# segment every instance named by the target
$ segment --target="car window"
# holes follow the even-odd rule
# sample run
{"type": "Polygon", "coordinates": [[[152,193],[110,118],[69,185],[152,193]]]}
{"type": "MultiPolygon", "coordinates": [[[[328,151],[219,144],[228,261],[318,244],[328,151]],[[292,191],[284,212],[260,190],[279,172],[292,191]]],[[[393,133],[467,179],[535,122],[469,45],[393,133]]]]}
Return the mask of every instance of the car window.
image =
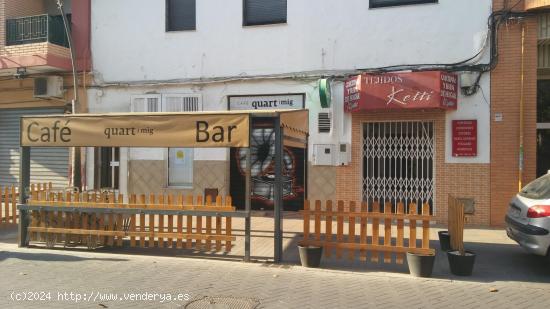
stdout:
{"type": "Polygon", "coordinates": [[[535,199],[550,199],[550,173],[537,179],[525,186],[518,195],[528,198],[535,199]]]}

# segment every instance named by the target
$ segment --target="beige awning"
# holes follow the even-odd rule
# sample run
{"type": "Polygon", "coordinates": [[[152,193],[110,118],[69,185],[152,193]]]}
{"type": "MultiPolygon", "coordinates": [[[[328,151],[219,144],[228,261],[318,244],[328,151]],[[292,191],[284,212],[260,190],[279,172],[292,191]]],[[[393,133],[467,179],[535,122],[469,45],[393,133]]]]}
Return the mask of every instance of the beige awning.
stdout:
{"type": "Polygon", "coordinates": [[[233,111],[211,112],[175,113],[129,113],[87,114],[21,117],[21,136],[20,141],[22,146],[47,147],[167,147],[249,147],[249,133],[250,116],[275,117],[280,116],[282,129],[284,127],[285,144],[295,147],[304,147],[308,134],[308,110],[291,110],[289,111],[233,111]]]}

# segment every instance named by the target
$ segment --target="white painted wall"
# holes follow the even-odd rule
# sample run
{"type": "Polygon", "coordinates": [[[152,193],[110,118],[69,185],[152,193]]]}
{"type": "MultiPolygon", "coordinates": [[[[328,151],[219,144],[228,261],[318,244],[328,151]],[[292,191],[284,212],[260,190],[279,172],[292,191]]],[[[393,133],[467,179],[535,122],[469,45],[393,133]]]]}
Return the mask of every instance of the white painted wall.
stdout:
{"type": "MultiPolygon", "coordinates": [[[[438,4],[417,5],[374,9],[368,9],[368,0],[288,0],[288,24],[242,27],[242,0],[197,0],[197,31],[165,32],[165,0],[93,0],[92,5],[92,56],[97,84],[143,81],[153,83],[157,81],[236,76],[247,76],[330,70],[349,70],[403,64],[436,63],[452,63],[471,57],[483,46],[487,31],[487,19],[491,11],[491,0],[440,0],[438,4]]],[[[343,88],[340,82],[333,83],[333,130],[331,134],[317,134],[316,116],[320,109],[316,82],[279,80],[259,81],[247,81],[209,84],[202,86],[169,85],[93,88],[88,91],[91,112],[124,112],[130,110],[130,95],[150,93],[202,93],[204,110],[225,110],[227,106],[227,95],[279,93],[306,93],[306,107],[310,109],[310,144],[325,144],[351,141],[351,125],[349,115],[342,112],[343,88]]],[[[459,96],[459,105],[457,112],[447,112],[446,163],[489,163],[490,151],[490,82],[487,74],[480,83],[484,91],[470,97],[459,96]],[[452,158],[451,153],[451,119],[478,119],[479,143],[479,155],[474,158],[452,158]]],[[[228,152],[224,149],[196,149],[195,160],[226,160],[228,152]]],[[[149,155],[160,158],[162,154],[158,150],[149,155]]]]}
{"type": "Polygon", "coordinates": [[[235,76],[322,70],[343,70],[401,64],[432,63],[450,63],[468,58],[477,52],[485,36],[487,19],[491,11],[491,0],[440,0],[438,4],[429,4],[373,9],[369,9],[369,0],[288,0],[288,24],[242,27],[242,0],[197,0],[197,31],[165,32],[165,0],[93,0],[92,5],[92,44],[94,69],[100,73],[104,81],[113,82],[123,81],[179,79],[203,77],[235,76]]]}

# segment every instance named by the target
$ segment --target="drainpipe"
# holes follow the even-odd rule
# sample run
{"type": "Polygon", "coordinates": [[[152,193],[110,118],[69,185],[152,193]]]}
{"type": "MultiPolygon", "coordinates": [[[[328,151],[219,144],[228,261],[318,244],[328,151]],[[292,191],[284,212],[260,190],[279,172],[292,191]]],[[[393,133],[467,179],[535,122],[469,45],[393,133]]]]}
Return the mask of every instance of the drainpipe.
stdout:
{"type": "Polygon", "coordinates": [[[521,63],[520,86],[520,97],[519,134],[519,163],[518,188],[520,192],[523,186],[522,183],[524,167],[524,65],[525,33],[525,27],[523,23],[522,24],[521,47],[521,63]]]}
{"type": "MultiPolygon", "coordinates": [[[[71,34],[66,16],[63,7],[63,0],[57,0],[57,5],[59,10],[61,14],[68,43],[70,52],[73,80],[73,98],[71,106],[73,115],[77,112],[76,107],[78,103],[79,99],[78,92],[78,85],[76,68],[75,61],[76,57],[71,34]]],[[[81,168],[81,154],[80,147],[72,147],[72,160],[71,165],[72,169],[71,178],[71,182],[72,186],[77,188],[82,189],[81,168]]]]}

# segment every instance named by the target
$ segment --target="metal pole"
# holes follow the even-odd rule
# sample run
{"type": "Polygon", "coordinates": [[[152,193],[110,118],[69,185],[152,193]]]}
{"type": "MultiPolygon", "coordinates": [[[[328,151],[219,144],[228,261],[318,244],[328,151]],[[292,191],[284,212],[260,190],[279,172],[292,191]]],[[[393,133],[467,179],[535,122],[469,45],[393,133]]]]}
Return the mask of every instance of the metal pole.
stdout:
{"type": "MultiPolygon", "coordinates": [[[[30,147],[25,146],[20,148],[21,155],[20,158],[19,181],[19,204],[24,204],[27,202],[30,186],[30,147]]],[[[19,210],[18,241],[18,247],[24,247],[28,245],[27,234],[27,228],[29,223],[28,212],[27,210],[19,210]]]]}
{"type": "Polygon", "coordinates": [[[274,262],[278,263],[282,262],[282,212],[283,202],[282,195],[283,197],[282,182],[282,169],[283,161],[282,163],[283,151],[283,130],[280,124],[280,116],[277,116],[274,121],[275,139],[275,171],[274,194],[274,262]]]}
{"type": "Polygon", "coordinates": [[[247,214],[245,218],[245,251],[244,262],[250,262],[251,232],[251,178],[251,158],[250,137],[252,133],[252,118],[249,118],[249,146],[246,153],[246,164],[245,187],[245,210],[247,214]]]}
{"type": "MultiPolygon", "coordinates": [[[[79,100],[78,90],[77,89],[78,85],[76,65],[76,55],[75,51],[73,47],[73,43],[68,21],[63,8],[63,0],[57,0],[57,5],[62,17],[63,22],[69,48],[70,54],[73,78],[73,98],[71,106],[73,115],[77,112],[77,107],[79,100]]],[[[71,178],[72,186],[77,187],[81,189],[82,185],[81,172],[81,152],[80,147],[72,147],[72,173],[71,178]]]]}

